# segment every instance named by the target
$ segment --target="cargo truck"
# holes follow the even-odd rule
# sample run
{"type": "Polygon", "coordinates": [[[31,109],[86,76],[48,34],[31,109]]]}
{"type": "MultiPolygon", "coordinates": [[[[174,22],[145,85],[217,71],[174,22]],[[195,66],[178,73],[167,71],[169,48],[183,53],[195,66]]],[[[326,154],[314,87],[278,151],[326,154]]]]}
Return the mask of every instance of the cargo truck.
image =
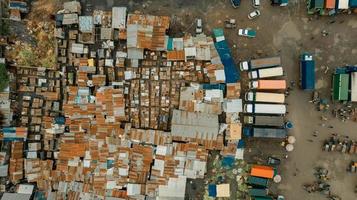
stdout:
{"type": "Polygon", "coordinates": [[[262,189],[252,188],[251,190],[250,188],[248,192],[250,196],[257,197],[264,197],[268,195],[268,190],[266,189],[262,189]]]}
{"type": "Polygon", "coordinates": [[[255,59],[248,61],[244,61],[240,62],[240,67],[241,71],[253,70],[256,69],[269,67],[273,67],[281,65],[281,58],[280,56],[277,56],[273,57],[269,57],[265,58],[255,59]]]}
{"type": "Polygon", "coordinates": [[[272,77],[283,76],[283,68],[281,67],[275,67],[271,68],[266,68],[254,70],[249,72],[248,75],[249,79],[255,79],[268,78],[272,77]]]}
{"type": "Polygon", "coordinates": [[[277,103],[284,103],[285,101],[285,94],[280,93],[276,93],[258,92],[247,92],[245,95],[245,100],[247,101],[260,102],[277,103]]]}
{"type": "Polygon", "coordinates": [[[264,90],[285,90],[287,86],[286,85],[286,80],[258,80],[254,81],[251,81],[249,85],[250,90],[251,89],[264,90]]]}
{"type": "Polygon", "coordinates": [[[284,127],[284,125],[285,121],[283,116],[265,116],[261,115],[263,116],[244,116],[244,123],[249,125],[258,126],[265,126],[280,127],[284,127]]]}
{"type": "Polygon", "coordinates": [[[268,179],[266,178],[257,177],[253,176],[249,176],[247,180],[247,182],[249,185],[253,185],[253,186],[266,188],[268,184],[268,179]]]}
{"type": "Polygon", "coordinates": [[[308,53],[304,53],[301,55],[300,66],[300,84],[302,89],[305,90],[314,90],[315,88],[315,62],[313,59],[312,55],[311,55],[308,53]]]}
{"type": "Polygon", "coordinates": [[[266,128],[248,127],[244,127],[243,129],[243,133],[246,137],[265,138],[286,138],[287,134],[287,130],[286,129],[278,128],[266,128]]]}
{"type": "Polygon", "coordinates": [[[267,114],[284,115],[286,112],[286,105],[282,104],[245,104],[244,107],[244,111],[245,113],[258,114],[267,114]]]}

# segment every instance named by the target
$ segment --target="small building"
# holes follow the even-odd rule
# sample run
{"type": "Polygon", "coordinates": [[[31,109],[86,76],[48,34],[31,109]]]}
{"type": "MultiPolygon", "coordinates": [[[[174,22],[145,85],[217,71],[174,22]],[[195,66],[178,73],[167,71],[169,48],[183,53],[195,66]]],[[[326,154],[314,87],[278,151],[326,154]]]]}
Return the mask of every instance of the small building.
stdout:
{"type": "Polygon", "coordinates": [[[65,13],[76,13],[80,14],[81,12],[81,7],[80,2],[76,1],[71,1],[69,2],[65,2],[63,5],[63,6],[65,13]]]}
{"type": "Polygon", "coordinates": [[[333,100],[343,101],[347,101],[348,100],[348,96],[349,78],[349,74],[334,74],[333,77],[333,100]]]}

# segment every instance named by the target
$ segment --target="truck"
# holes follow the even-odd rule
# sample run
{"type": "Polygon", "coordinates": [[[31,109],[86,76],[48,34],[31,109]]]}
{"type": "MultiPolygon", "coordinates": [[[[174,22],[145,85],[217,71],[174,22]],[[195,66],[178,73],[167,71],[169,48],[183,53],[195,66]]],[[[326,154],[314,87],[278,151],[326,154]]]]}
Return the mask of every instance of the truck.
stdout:
{"type": "Polygon", "coordinates": [[[248,74],[249,79],[256,79],[267,78],[272,77],[283,76],[283,68],[281,67],[274,67],[272,68],[264,68],[251,71],[248,74]]]}
{"type": "Polygon", "coordinates": [[[249,83],[249,87],[250,89],[265,90],[285,90],[287,86],[286,81],[287,80],[254,80],[256,81],[252,81],[249,83]]]}
{"type": "Polygon", "coordinates": [[[249,176],[247,180],[247,182],[248,184],[253,186],[266,188],[268,184],[268,179],[266,178],[257,177],[253,176],[249,176]]]}
{"type": "Polygon", "coordinates": [[[281,139],[286,138],[287,134],[287,130],[283,128],[268,128],[250,127],[245,127],[244,126],[243,131],[244,136],[248,137],[263,138],[276,138],[281,139]]]}
{"type": "Polygon", "coordinates": [[[249,125],[258,126],[266,126],[279,127],[283,127],[285,122],[284,117],[282,116],[270,116],[262,115],[258,115],[256,116],[244,116],[244,123],[249,125]]]}
{"type": "Polygon", "coordinates": [[[248,190],[248,194],[251,196],[256,197],[264,197],[268,195],[268,191],[269,190],[265,189],[252,188],[248,190]]]}
{"type": "Polygon", "coordinates": [[[275,57],[270,57],[255,59],[248,61],[244,61],[240,62],[240,67],[241,71],[250,71],[256,69],[271,67],[280,66],[281,64],[281,57],[279,56],[273,56],[275,57]]]}
{"type": "Polygon", "coordinates": [[[244,112],[246,113],[257,114],[261,114],[284,115],[286,112],[286,105],[282,104],[245,104],[244,107],[244,112]]]}
{"type": "Polygon", "coordinates": [[[285,101],[285,94],[281,93],[277,93],[259,92],[254,92],[250,91],[245,94],[245,100],[247,101],[260,102],[277,103],[284,103],[285,101]]]}
{"type": "Polygon", "coordinates": [[[307,53],[303,53],[301,56],[300,63],[300,85],[303,90],[314,90],[315,88],[315,62],[311,54],[307,53]]]}

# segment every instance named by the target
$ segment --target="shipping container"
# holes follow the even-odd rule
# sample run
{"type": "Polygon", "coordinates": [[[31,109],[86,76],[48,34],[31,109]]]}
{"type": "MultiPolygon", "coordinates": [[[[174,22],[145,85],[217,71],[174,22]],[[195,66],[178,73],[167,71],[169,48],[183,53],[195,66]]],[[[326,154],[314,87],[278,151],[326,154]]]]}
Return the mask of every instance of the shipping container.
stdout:
{"type": "Polygon", "coordinates": [[[268,194],[268,190],[267,189],[263,189],[251,188],[253,189],[249,189],[248,192],[249,195],[254,197],[255,196],[260,197],[264,197],[268,194]]]}
{"type": "Polygon", "coordinates": [[[248,101],[259,102],[276,103],[284,103],[285,101],[285,94],[280,93],[276,93],[258,92],[247,92],[245,96],[245,100],[248,101]]]}
{"type": "Polygon", "coordinates": [[[357,0],[350,0],[349,3],[349,7],[352,8],[357,8],[357,0]]]}

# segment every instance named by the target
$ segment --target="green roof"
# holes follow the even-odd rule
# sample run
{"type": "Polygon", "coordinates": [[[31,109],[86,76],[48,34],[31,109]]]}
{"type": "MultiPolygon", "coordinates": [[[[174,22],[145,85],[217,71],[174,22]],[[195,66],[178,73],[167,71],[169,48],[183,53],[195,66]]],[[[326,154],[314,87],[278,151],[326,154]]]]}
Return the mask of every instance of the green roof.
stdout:
{"type": "Polygon", "coordinates": [[[348,100],[348,96],[349,78],[349,74],[334,74],[333,77],[333,99],[335,100],[339,100],[344,101],[348,100]]]}

